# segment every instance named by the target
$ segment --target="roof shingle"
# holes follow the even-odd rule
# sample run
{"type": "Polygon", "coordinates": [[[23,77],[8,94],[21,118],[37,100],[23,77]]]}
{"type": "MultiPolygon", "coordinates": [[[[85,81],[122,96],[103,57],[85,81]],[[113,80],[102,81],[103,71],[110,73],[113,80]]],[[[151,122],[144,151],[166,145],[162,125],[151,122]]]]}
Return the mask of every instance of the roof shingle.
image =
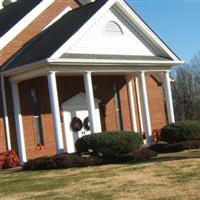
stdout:
{"type": "Polygon", "coordinates": [[[10,4],[3,9],[0,10],[0,37],[1,37],[11,28],[27,14],[43,0],[17,0],[19,1],[10,4]]]}

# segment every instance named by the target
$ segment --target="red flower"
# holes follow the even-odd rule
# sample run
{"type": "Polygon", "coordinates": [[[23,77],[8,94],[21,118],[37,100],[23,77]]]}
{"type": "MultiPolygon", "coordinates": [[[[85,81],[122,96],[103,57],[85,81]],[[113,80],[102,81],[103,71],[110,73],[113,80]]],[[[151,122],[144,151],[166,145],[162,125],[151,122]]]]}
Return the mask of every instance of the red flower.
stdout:
{"type": "Polygon", "coordinates": [[[5,151],[7,152],[0,153],[0,169],[3,169],[15,167],[19,165],[19,159],[15,152],[11,150],[9,151],[5,151]]]}
{"type": "Polygon", "coordinates": [[[155,129],[152,131],[153,141],[154,143],[158,142],[160,138],[160,130],[159,129],[155,129]]]}

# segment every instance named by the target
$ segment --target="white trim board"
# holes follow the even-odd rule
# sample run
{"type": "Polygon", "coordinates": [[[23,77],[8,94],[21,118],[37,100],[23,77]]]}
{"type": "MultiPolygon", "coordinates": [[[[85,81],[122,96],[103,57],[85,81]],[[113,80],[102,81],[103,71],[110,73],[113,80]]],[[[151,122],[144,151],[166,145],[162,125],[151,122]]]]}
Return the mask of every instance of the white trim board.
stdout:
{"type": "Polygon", "coordinates": [[[126,66],[122,65],[116,66],[85,66],[75,65],[77,66],[69,65],[67,66],[58,64],[57,67],[54,63],[52,66],[47,66],[43,68],[37,66],[37,68],[27,71],[18,71],[17,73],[10,75],[10,81],[18,82],[38,77],[45,76],[47,75],[49,71],[55,72],[56,73],[60,75],[69,75],[67,76],[76,75],[82,75],[86,72],[91,72],[97,75],[127,75],[130,73],[136,73],[141,71],[150,72],[160,72],[167,71],[171,70],[171,67],[167,66],[157,67],[151,67],[142,65],[142,66],[136,65],[138,66],[126,66]]]}
{"type": "Polygon", "coordinates": [[[142,69],[143,67],[147,68],[151,68],[152,67],[156,69],[162,69],[162,67],[166,67],[170,68],[177,65],[182,63],[180,60],[179,62],[173,61],[162,61],[142,60],[120,60],[100,59],[97,60],[93,59],[82,59],[76,58],[78,59],[71,59],[64,58],[60,59],[46,59],[35,62],[18,67],[5,71],[1,72],[0,74],[7,76],[11,76],[15,74],[22,73],[28,71],[32,71],[38,69],[38,68],[43,69],[46,67],[53,66],[65,66],[66,68],[71,67],[76,71],[76,67],[82,68],[83,67],[87,67],[92,69],[93,66],[98,68],[106,66],[117,67],[122,67],[121,70],[123,71],[124,67],[128,66],[137,67],[142,69]]]}
{"type": "Polygon", "coordinates": [[[40,3],[26,15],[16,24],[7,32],[0,38],[0,49],[2,49],[10,42],[24,29],[33,21],[47,8],[56,0],[44,0],[40,3]]]}

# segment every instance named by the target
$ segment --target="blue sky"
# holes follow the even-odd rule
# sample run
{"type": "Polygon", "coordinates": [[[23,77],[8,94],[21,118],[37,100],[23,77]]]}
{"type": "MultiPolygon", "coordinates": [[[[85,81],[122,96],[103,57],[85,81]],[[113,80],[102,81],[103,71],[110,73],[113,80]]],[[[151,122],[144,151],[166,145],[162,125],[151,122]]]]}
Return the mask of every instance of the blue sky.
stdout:
{"type": "Polygon", "coordinates": [[[166,43],[179,57],[187,62],[189,62],[193,56],[197,54],[200,50],[200,0],[126,0],[133,8],[144,20],[166,43]]]}

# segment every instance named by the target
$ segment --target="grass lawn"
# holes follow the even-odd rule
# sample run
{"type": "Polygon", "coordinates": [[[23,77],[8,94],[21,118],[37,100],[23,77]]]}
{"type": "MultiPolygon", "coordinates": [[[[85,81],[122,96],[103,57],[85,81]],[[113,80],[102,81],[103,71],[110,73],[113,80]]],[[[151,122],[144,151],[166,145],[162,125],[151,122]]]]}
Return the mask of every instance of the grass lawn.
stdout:
{"type": "Polygon", "coordinates": [[[163,158],[159,158],[148,162],[123,164],[107,165],[92,167],[67,169],[61,170],[27,172],[0,172],[0,200],[9,199],[39,199],[43,200],[50,199],[73,199],[71,200],[98,199],[106,200],[115,199],[123,199],[140,200],[144,199],[161,200],[178,199],[182,200],[186,199],[191,200],[200,200],[200,158],[176,160],[163,158]]]}

